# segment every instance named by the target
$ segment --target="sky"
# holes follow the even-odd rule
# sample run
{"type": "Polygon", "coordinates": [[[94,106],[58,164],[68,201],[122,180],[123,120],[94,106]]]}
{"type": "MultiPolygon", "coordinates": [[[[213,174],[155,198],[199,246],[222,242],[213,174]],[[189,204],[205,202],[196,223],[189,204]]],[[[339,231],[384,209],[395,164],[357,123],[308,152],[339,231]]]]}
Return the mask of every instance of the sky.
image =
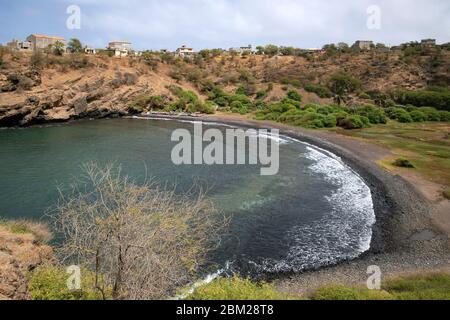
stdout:
{"type": "Polygon", "coordinates": [[[427,38],[435,38],[439,43],[450,42],[450,0],[246,0],[65,0],[0,0],[0,43],[4,44],[14,38],[23,39],[33,33],[63,36],[66,39],[77,38],[90,47],[105,48],[110,40],[126,40],[131,42],[136,50],[144,50],[175,49],[183,44],[193,47],[197,50],[204,48],[228,48],[251,44],[258,45],[272,44],[305,48],[316,48],[328,43],[346,42],[350,44],[357,40],[371,40],[392,45],[427,38]],[[67,20],[76,21],[66,10],[70,5],[76,5],[80,10],[80,28],[67,28],[67,20]]]}

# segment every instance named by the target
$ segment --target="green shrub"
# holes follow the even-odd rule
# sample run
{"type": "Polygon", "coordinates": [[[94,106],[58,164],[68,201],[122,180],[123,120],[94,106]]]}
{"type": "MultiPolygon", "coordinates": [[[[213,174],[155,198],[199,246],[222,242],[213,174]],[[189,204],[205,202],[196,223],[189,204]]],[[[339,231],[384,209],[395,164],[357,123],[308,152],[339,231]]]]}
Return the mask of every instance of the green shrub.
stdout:
{"type": "Polygon", "coordinates": [[[440,116],[440,120],[443,121],[450,121],[450,112],[448,111],[439,111],[440,116]]]}
{"type": "Polygon", "coordinates": [[[191,106],[188,111],[193,113],[198,112],[206,114],[214,114],[215,112],[215,107],[213,103],[209,101],[207,101],[204,103],[198,101],[191,106]]]}
{"type": "Polygon", "coordinates": [[[230,104],[231,112],[235,113],[244,114],[248,113],[249,111],[245,105],[240,101],[234,101],[230,104]]]}
{"type": "Polygon", "coordinates": [[[315,84],[308,84],[304,86],[304,88],[307,92],[314,93],[321,98],[325,99],[326,98],[332,98],[333,96],[332,92],[327,88],[327,87],[315,84]]]}
{"type": "Polygon", "coordinates": [[[415,166],[408,160],[407,159],[399,158],[400,159],[396,159],[393,163],[394,166],[406,168],[415,168],[415,166]]]}
{"type": "Polygon", "coordinates": [[[360,129],[369,126],[370,122],[368,118],[363,116],[355,115],[351,115],[346,118],[339,121],[338,126],[342,127],[342,128],[351,130],[354,129],[360,129]]]}
{"type": "Polygon", "coordinates": [[[357,79],[343,72],[337,72],[330,77],[328,85],[329,89],[335,94],[343,97],[355,91],[360,88],[361,82],[357,79]]]}
{"type": "Polygon", "coordinates": [[[323,120],[324,127],[328,128],[332,128],[336,126],[337,124],[337,120],[335,116],[333,115],[326,115],[324,119],[323,120]]]}
{"type": "Polygon", "coordinates": [[[248,85],[238,87],[236,91],[236,94],[238,95],[253,96],[251,95],[255,94],[255,90],[254,86],[249,85],[247,84],[248,85]]]}
{"type": "Polygon", "coordinates": [[[339,111],[341,110],[337,107],[333,105],[324,105],[326,106],[321,106],[316,109],[318,113],[320,113],[326,115],[328,115],[339,111]]]}
{"type": "Polygon", "coordinates": [[[392,92],[392,95],[397,102],[404,105],[409,104],[419,107],[428,106],[435,107],[436,109],[450,111],[450,90],[443,89],[439,91],[426,90],[416,91],[411,91],[399,90],[392,92]]]}
{"type": "Polygon", "coordinates": [[[369,105],[365,105],[367,106],[360,107],[356,110],[356,114],[368,118],[371,124],[385,124],[387,123],[387,119],[382,108],[369,105]]]}
{"type": "MultiPolygon", "coordinates": [[[[95,288],[95,276],[93,273],[86,270],[81,270],[81,290],[70,290],[67,286],[67,280],[69,276],[64,268],[49,266],[42,266],[32,272],[29,284],[29,290],[32,300],[102,300],[103,298],[101,291],[95,288]]],[[[111,299],[111,290],[107,289],[105,291],[105,299],[111,299]]]]}
{"type": "Polygon", "coordinates": [[[287,300],[289,297],[276,291],[271,285],[264,283],[254,283],[247,279],[241,279],[237,277],[234,277],[230,279],[223,278],[216,280],[209,284],[198,288],[187,298],[190,300],[287,300]]]}
{"type": "Polygon", "coordinates": [[[256,94],[256,99],[260,100],[264,100],[268,95],[269,94],[265,91],[261,90],[262,91],[258,91],[256,94]]]}
{"type": "Polygon", "coordinates": [[[369,100],[371,99],[370,95],[364,92],[360,92],[362,93],[359,93],[358,97],[365,100],[369,100]]]}
{"type": "Polygon", "coordinates": [[[337,122],[338,125],[342,120],[346,119],[349,115],[347,112],[343,111],[338,111],[331,114],[332,115],[336,118],[337,122]]]}
{"type": "Polygon", "coordinates": [[[424,113],[425,113],[427,122],[428,121],[441,121],[441,115],[439,111],[432,107],[423,107],[419,110],[424,113]]]}
{"type": "Polygon", "coordinates": [[[421,111],[417,110],[415,110],[411,112],[410,111],[410,115],[413,121],[416,122],[423,122],[427,120],[427,117],[425,113],[421,111]]]}
{"type": "Polygon", "coordinates": [[[311,296],[311,300],[363,300],[393,300],[394,297],[386,291],[372,290],[360,287],[349,287],[341,285],[333,285],[320,288],[311,296]]]}
{"type": "Polygon", "coordinates": [[[302,101],[302,96],[298,91],[292,90],[287,93],[287,97],[292,100],[300,102],[302,101]]]}
{"type": "Polygon", "coordinates": [[[409,123],[413,122],[413,120],[410,114],[403,108],[388,108],[387,110],[386,108],[386,113],[391,119],[396,120],[402,123],[409,123]]]}

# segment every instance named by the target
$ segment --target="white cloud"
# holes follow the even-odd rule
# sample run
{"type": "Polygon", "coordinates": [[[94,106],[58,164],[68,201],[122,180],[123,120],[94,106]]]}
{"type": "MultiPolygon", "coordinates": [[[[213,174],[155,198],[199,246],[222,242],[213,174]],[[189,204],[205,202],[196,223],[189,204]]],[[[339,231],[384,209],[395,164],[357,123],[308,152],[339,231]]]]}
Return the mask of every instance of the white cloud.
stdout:
{"type": "Polygon", "coordinates": [[[342,41],[351,42],[357,39],[372,39],[379,42],[396,43],[428,37],[437,38],[439,42],[450,41],[450,2],[446,0],[330,0],[326,1],[300,0],[130,0],[126,1],[112,0],[52,0],[62,4],[78,4],[83,11],[82,34],[86,41],[105,44],[112,39],[129,39],[139,49],[168,47],[173,48],[180,44],[185,43],[198,47],[227,47],[245,44],[264,44],[271,43],[307,47],[320,46],[326,43],[342,41]],[[366,26],[367,15],[366,10],[371,5],[380,5],[382,12],[382,30],[368,30],[366,26]]]}

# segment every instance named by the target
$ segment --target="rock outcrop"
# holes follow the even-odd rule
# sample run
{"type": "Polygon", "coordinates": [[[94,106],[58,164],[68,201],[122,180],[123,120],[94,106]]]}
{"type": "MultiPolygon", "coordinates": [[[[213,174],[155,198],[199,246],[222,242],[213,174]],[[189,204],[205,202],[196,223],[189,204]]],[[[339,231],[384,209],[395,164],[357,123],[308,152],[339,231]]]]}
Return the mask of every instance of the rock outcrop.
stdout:
{"type": "Polygon", "coordinates": [[[0,226],[0,300],[5,299],[24,300],[29,298],[28,289],[28,279],[31,271],[43,264],[52,262],[53,256],[53,251],[51,247],[45,244],[49,234],[45,227],[27,222],[22,222],[18,224],[12,222],[10,223],[2,223],[0,226]]]}

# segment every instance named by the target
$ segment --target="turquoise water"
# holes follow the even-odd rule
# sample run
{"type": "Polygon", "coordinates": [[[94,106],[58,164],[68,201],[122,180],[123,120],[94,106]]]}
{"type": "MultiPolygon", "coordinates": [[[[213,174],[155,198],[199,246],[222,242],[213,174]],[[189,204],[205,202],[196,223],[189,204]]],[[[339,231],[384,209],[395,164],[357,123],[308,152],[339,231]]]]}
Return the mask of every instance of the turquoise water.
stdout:
{"type": "MultiPolygon", "coordinates": [[[[368,249],[374,217],[370,191],[360,178],[340,161],[327,153],[302,143],[287,139],[280,145],[280,170],[277,176],[260,176],[260,166],[240,165],[207,166],[203,165],[172,165],[171,150],[176,143],[170,140],[173,129],[183,128],[193,131],[193,124],[171,121],[127,119],[83,121],[55,126],[0,130],[0,217],[8,219],[25,218],[38,220],[45,219],[45,211],[54,204],[58,197],[58,186],[64,187],[81,173],[80,166],[87,162],[94,161],[101,165],[113,162],[122,166],[123,172],[140,182],[152,176],[162,183],[177,184],[179,193],[188,189],[195,181],[199,181],[210,189],[208,194],[220,209],[232,217],[230,231],[222,247],[215,252],[213,260],[221,265],[230,260],[234,268],[246,271],[269,272],[299,271],[355,257],[368,249]]],[[[216,124],[208,126],[223,130],[227,128],[216,124]]]]}

